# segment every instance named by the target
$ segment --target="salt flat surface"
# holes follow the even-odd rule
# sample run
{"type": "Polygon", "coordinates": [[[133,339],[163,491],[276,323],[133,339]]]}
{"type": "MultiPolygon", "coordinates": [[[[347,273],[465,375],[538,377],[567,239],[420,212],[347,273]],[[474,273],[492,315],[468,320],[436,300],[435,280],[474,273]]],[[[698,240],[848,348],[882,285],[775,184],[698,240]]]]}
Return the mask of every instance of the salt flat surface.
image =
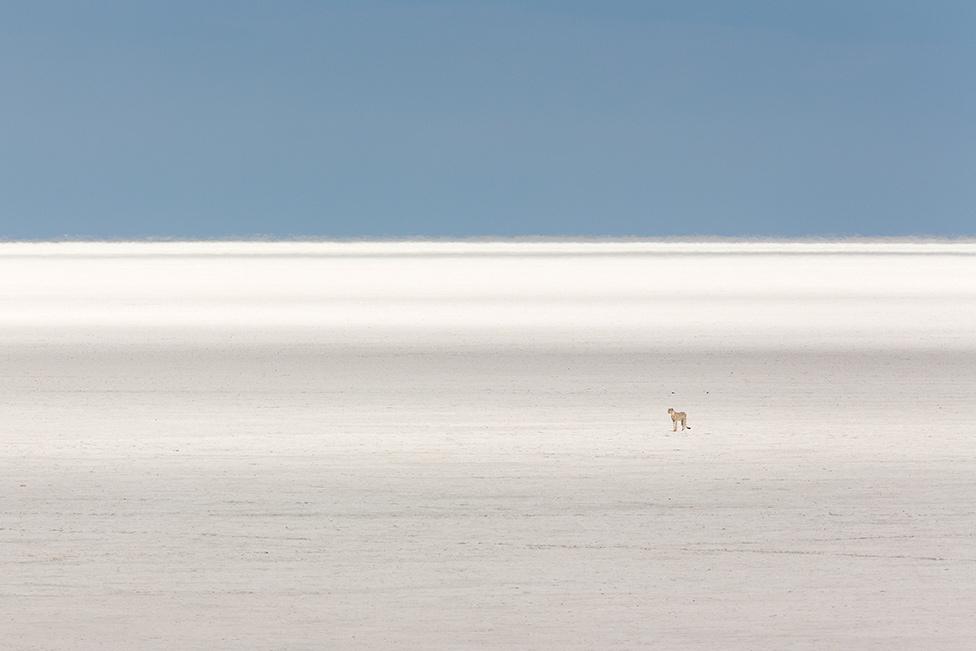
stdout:
{"type": "Polygon", "coordinates": [[[976,630],[976,248],[968,243],[300,243],[0,244],[0,625],[5,649],[617,648],[712,649],[973,649],[976,630]],[[665,410],[688,410],[692,431],[674,434],[665,410]]]}

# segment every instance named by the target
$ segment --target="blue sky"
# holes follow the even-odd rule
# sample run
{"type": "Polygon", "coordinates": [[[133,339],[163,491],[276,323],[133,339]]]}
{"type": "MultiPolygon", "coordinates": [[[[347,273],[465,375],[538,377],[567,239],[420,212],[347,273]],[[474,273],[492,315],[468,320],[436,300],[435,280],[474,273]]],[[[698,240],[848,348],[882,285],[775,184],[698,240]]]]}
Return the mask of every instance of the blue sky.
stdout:
{"type": "Polygon", "coordinates": [[[966,1],[596,1],[396,2],[48,1],[0,3],[0,239],[271,236],[380,237],[520,235],[633,236],[715,235],[976,235],[976,3],[966,1]]]}

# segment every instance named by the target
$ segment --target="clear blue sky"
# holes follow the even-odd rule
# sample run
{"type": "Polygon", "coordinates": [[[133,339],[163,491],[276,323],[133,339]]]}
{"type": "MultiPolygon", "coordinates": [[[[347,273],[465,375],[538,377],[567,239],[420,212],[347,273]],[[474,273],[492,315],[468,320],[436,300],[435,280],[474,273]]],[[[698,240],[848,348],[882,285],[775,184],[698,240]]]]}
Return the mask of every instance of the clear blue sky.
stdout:
{"type": "Polygon", "coordinates": [[[306,236],[311,237],[538,235],[976,235],[976,2],[879,0],[601,1],[550,0],[448,1],[74,1],[12,0],[0,4],[0,238],[306,236]]]}

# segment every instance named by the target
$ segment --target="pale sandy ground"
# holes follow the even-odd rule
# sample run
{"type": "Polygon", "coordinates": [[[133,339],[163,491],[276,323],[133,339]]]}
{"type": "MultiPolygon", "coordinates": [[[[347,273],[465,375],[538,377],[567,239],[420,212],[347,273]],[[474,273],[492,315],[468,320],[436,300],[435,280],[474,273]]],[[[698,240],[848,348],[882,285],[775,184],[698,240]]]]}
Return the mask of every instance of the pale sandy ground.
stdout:
{"type": "Polygon", "coordinates": [[[699,649],[974,649],[976,640],[976,248],[971,245],[816,245],[604,245],[529,245],[69,245],[0,245],[0,649],[622,648],[699,649]],[[689,411],[691,432],[671,433],[668,406],[689,411]]]}

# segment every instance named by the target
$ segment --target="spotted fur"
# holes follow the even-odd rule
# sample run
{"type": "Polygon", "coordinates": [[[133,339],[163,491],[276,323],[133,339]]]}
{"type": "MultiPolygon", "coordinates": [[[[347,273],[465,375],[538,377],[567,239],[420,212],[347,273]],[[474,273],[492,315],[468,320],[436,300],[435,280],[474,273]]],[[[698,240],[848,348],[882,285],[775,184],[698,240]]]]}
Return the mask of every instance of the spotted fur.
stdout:
{"type": "Polygon", "coordinates": [[[672,431],[677,431],[677,425],[680,421],[682,427],[682,431],[687,428],[688,429],[692,429],[686,422],[687,418],[687,414],[684,412],[676,412],[673,408],[669,408],[668,413],[671,417],[674,426],[672,431]]]}

